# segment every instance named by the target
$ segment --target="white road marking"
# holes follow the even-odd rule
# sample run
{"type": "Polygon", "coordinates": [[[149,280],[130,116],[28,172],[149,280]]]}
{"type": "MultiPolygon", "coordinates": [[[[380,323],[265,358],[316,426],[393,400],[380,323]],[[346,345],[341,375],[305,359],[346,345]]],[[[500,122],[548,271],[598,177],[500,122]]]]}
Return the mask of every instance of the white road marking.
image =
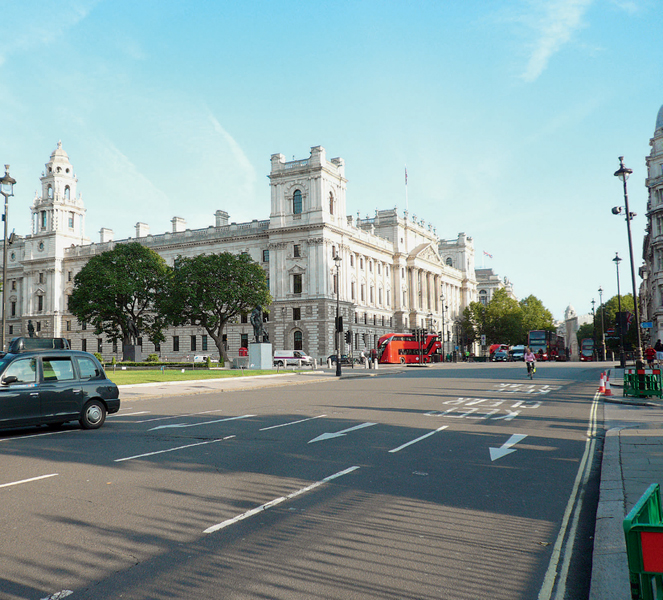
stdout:
{"type": "Polygon", "coordinates": [[[205,411],[194,413],[157,417],[140,421],[136,421],[136,423],[145,423],[157,421],[174,419],[205,414],[215,413],[223,410],[221,409],[214,409],[216,410],[205,411]]]}
{"type": "Polygon", "coordinates": [[[51,435],[57,435],[65,433],[71,433],[77,431],[81,431],[76,429],[71,430],[69,429],[58,431],[53,431],[35,434],[28,435],[24,436],[7,438],[0,438],[0,442],[27,439],[35,437],[41,437],[51,435]]]}
{"type": "Polygon", "coordinates": [[[127,413],[121,412],[115,413],[111,415],[107,415],[110,417],[118,417],[133,416],[145,414],[150,414],[151,411],[139,411],[141,412],[127,413]]]}
{"type": "Polygon", "coordinates": [[[359,466],[354,466],[336,473],[321,480],[294,492],[286,496],[280,497],[232,518],[207,528],[203,533],[212,533],[220,530],[272,507],[310,491],[328,482],[352,472],[360,468],[359,466]]]}
{"type": "Polygon", "coordinates": [[[177,447],[138,455],[117,459],[113,462],[120,462],[166,453],[197,446],[220,442],[229,439],[236,437],[233,435],[222,438],[200,442],[177,447]]]}
{"type": "Polygon", "coordinates": [[[336,432],[332,433],[324,433],[308,442],[309,444],[312,443],[326,440],[344,436],[348,433],[353,431],[372,426],[376,425],[377,423],[367,422],[362,424],[336,432]]]}
{"type": "Polygon", "coordinates": [[[61,591],[53,594],[41,599],[42,600],[60,600],[73,594],[73,591],[69,590],[63,590],[61,591]]]}
{"type": "Polygon", "coordinates": [[[389,451],[389,453],[395,453],[407,447],[416,443],[433,435],[438,432],[443,430],[449,427],[445,425],[420,437],[415,439],[389,451]]]}
{"type": "Polygon", "coordinates": [[[568,571],[572,558],[574,539],[582,506],[582,502],[585,487],[590,475],[594,450],[596,443],[597,413],[600,395],[597,391],[590,412],[590,417],[584,451],[562,521],[561,527],[555,543],[541,589],[538,596],[538,600],[550,600],[557,575],[558,566],[562,552],[562,545],[564,544],[563,559],[555,596],[555,600],[562,600],[565,596],[568,571]],[[573,519],[567,537],[567,529],[573,512],[573,519]]]}
{"type": "Polygon", "coordinates": [[[0,488],[23,484],[26,483],[44,479],[60,475],[57,473],[52,474],[44,475],[31,478],[13,482],[2,484],[0,484],[0,488]]]}
{"type": "Polygon", "coordinates": [[[257,416],[253,414],[247,414],[241,416],[229,417],[212,421],[208,421],[190,424],[181,423],[177,424],[158,426],[150,429],[147,431],[152,431],[161,429],[174,428],[186,428],[207,425],[221,422],[244,419],[257,416]]]}
{"type": "Polygon", "coordinates": [[[494,461],[516,451],[512,447],[527,437],[527,434],[513,434],[500,448],[496,448],[490,447],[489,450],[491,461],[494,461]]]}
{"type": "Polygon", "coordinates": [[[304,419],[292,422],[290,422],[278,425],[262,428],[258,431],[263,431],[278,428],[301,423],[308,421],[325,417],[326,415],[323,414],[318,416],[304,419]]]}

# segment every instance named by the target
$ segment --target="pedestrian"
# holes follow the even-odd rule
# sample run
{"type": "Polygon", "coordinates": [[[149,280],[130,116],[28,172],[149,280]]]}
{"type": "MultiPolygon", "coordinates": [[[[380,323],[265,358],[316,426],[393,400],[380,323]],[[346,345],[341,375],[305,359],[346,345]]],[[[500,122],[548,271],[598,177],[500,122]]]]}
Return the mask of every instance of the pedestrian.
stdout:
{"type": "Polygon", "coordinates": [[[656,359],[657,355],[657,353],[655,349],[650,346],[646,348],[645,353],[645,357],[649,366],[652,367],[655,359],[656,359]]]}
{"type": "Polygon", "coordinates": [[[659,365],[660,366],[663,362],[663,344],[660,339],[658,339],[654,347],[654,348],[656,352],[656,359],[659,365]]]}

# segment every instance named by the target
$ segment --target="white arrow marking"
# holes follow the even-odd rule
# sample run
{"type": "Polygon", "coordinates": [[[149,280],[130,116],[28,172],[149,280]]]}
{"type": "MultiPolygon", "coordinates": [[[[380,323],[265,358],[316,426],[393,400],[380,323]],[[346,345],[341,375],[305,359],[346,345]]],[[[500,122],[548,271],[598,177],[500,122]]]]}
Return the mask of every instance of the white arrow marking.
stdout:
{"type": "Polygon", "coordinates": [[[183,423],[167,425],[159,426],[150,429],[147,431],[151,431],[169,428],[185,428],[212,424],[222,422],[242,419],[257,416],[252,414],[243,415],[235,417],[231,417],[210,421],[208,421],[190,424],[185,424],[183,423]]]}
{"type": "Polygon", "coordinates": [[[376,425],[376,423],[367,422],[338,432],[332,433],[325,433],[313,439],[308,442],[309,444],[315,442],[322,441],[335,438],[344,436],[346,433],[368,427],[376,425]]]}
{"type": "Polygon", "coordinates": [[[516,451],[510,447],[515,445],[527,437],[527,435],[521,434],[514,434],[499,448],[489,448],[491,459],[492,462],[507,455],[516,451]]]}

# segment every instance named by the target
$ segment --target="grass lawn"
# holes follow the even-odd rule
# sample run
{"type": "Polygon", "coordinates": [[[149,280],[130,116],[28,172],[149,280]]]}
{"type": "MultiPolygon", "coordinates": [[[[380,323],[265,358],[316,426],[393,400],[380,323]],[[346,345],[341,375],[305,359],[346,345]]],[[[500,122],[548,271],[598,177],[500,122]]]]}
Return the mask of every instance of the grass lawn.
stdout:
{"type": "MultiPolygon", "coordinates": [[[[119,369],[114,372],[110,364],[105,370],[108,378],[117,385],[124,385],[161,382],[227,378],[230,377],[241,377],[261,375],[275,375],[277,370],[208,370],[204,369],[196,370],[188,370],[184,371],[173,369],[161,371],[157,369],[151,370],[123,370],[119,369]]],[[[281,370],[280,373],[291,373],[294,371],[287,371],[281,370]]]]}

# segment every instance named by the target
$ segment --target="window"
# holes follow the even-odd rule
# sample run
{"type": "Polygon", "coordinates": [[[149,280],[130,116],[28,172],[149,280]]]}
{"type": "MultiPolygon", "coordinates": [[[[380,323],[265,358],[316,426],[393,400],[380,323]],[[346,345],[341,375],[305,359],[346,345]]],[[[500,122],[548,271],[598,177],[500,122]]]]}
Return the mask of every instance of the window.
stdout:
{"type": "Polygon", "coordinates": [[[296,294],[301,294],[302,292],[302,275],[300,274],[294,274],[293,277],[293,293],[296,294]]]}
{"type": "Polygon", "coordinates": [[[370,303],[373,304],[374,304],[374,289],[372,285],[370,288],[370,303]]]}
{"type": "Polygon", "coordinates": [[[330,192],[329,197],[329,211],[332,216],[334,213],[334,197],[332,192],[330,192]]]}
{"type": "Polygon", "coordinates": [[[13,325],[9,325],[9,335],[13,335],[14,334],[14,330],[13,325]]]}
{"type": "Polygon", "coordinates": [[[332,258],[333,260],[336,256],[336,247],[334,246],[332,246],[332,258]]]}
{"type": "MultiPolygon", "coordinates": [[[[161,350],[160,343],[156,343],[158,344],[155,344],[155,352],[159,352],[160,354],[161,350]]],[[[115,349],[114,351],[116,351],[115,349]]]]}
{"type": "Polygon", "coordinates": [[[55,357],[51,358],[43,358],[42,363],[44,381],[57,381],[74,380],[74,375],[73,366],[70,357],[55,357]]]}
{"type": "Polygon", "coordinates": [[[451,267],[453,266],[453,262],[451,257],[447,257],[446,261],[446,265],[451,267]]]}
{"type": "Polygon", "coordinates": [[[69,321],[66,321],[66,331],[71,331],[71,321],[67,320],[69,321]]]}
{"type": "Polygon", "coordinates": [[[263,262],[269,262],[269,250],[263,250],[262,254],[262,258],[263,262]]]}
{"type": "Polygon", "coordinates": [[[354,255],[352,254],[350,254],[350,266],[353,267],[354,265],[354,255]]]}
{"type": "Polygon", "coordinates": [[[47,192],[48,198],[52,198],[53,196],[53,189],[51,185],[49,185],[47,189],[47,192]]]}
{"type": "Polygon", "coordinates": [[[13,301],[11,303],[11,316],[14,317],[16,316],[16,303],[17,302],[13,301]]]}
{"type": "Polygon", "coordinates": [[[367,313],[364,313],[363,317],[364,324],[367,324],[368,322],[368,320],[367,313]]]}
{"type": "Polygon", "coordinates": [[[117,340],[113,340],[112,345],[112,353],[117,354],[118,352],[118,347],[117,340]]]}
{"type": "Polygon", "coordinates": [[[357,324],[358,324],[358,313],[355,312],[354,317],[354,323],[357,324]]]}
{"type": "Polygon", "coordinates": [[[81,324],[81,328],[84,332],[87,328],[87,324],[86,322],[82,322],[81,324]]]}
{"type": "Polygon", "coordinates": [[[72,271],[68,271],[67,276],[67,281],[70,282],[72,281],[72,271]]]}
{"type": "Polygon", "coordinates": [[[175,352],[179,352],[179,336],[173,336],[173,351],[175,352]]]}
{"type": "Polygon", "coordinates": [[[300,320],[301,318],[301,308],[297,307],[292,309],[293,315],[293,320],[296,321],[300,320]]]}
{"type": "Polygon", "coordinates": [[[382,290],[380,287],[378,290],[378,301],[379,305],[382,305],[383,300],[382,297],[382,290]]]}
{"type": "Polygon", "coordinates": [[[201,338],[201,350],[203,351],[207,351],[208,349],[208,336],[206,335],[202,335],[201,338]]]}
{"type": "Polygon", "coordinates": [[[247,324],[248,322],[248,317],[246,314],[242,314],[241,317],[240,322],[243,324],[247,324]]]}
{"type": "Polygon", "coordinates": [[[241,339],[240,346],[243,348],[248,348],[248,334],[244,333],[242,334],[241,335],[241,339]]]}
{"type": "Polygon", "coordinates": [[[138,337],[137,340],[137,345],[142,348],[143,344],[143,339],[142,337],[138,337]]]}
{"type": "Polygon", "coordinates": [[[14,280],[12,280],[11,285],[11,289],[15,291],[17,289],[16,285],[16,281],[14,280]]]}
{"type": "Polygon", "coordinates": [[[369,260],[368,262],[369,272],[373,272],[373,262],[369,260]]]}
{"type": "Polygon", "coordinates": [[[300,190],[295,190],[293,197],[293,214],[302,214],[302,194],[300,190]]]}
{"type": "Polygon", "coordinates": [[[42,211],[40,212],[41,220],[41,227],[42,229],[46,229],[47,223],[47,216],[46,211],[42,211]]]}
{"type": "Polygon", "coordinates": [[[92,379],[98,377],[100,373],[95,363],[91,358],[83,357],[78,357],[77,360],[79,368],[80,374],[81,379],[92,379]]]}
{"type": "Polygon", "coordinates": [[[363,283],[360,287],[360,298],[361,302],[364,302],[365,298],[365,286],[363,283]]]}
{"type": "Polygon", "coordinates": [[[103,349],[103,342],[102,338],[97,338],[97,352],[102,353],[103,349]]]}
{"type": "Polygon", "coordinates": [[[24,359],[19,359],[12,362],[7,368],[3,375],[3,381],[8,377],[13,376],[17,377],[17,381],[14,383],[32,383],[36,382],[36,358],[28,358],[24,359]]]}
{"type": "Polygon", "coordinates": [[[362,269],[363,271],[364,265],[363,257],[360,257],[359,262],[360,269],[362,269]]]}
{"type": "Polygon", "coordinates": [[[82,340],[82,346],[81,348],[83,352],[87,351],[87,341],[84,337],[82,340]]]}
{"type": "Polygon", "coordinates": [[[377,274],[380,275],[381,273],[381,267],[380,263],[377,263],[377,274]]]}
{"type": "Polygon", "coordinates": [[[38,282],[41,284],[45,283],[44,282],[44,273],[42,272],[41,271],[38,275],[38,282]]]}
{"type": "Polygon", "coordinates": [[[37,297],[38,301],[38,305],[37,309],[39,313],[40,312],[43,311],[43,305],[44,307],[43,299],[45,299],[41,295],[37,297]]]}
{"type": "Polygon", "coordinates": [[[293,257],[298,258],[296,257],[301,257],[301,245],[297,244],[296,243],[293,247],[293,257]]]}
{"type": "Polygon", "coordinates": [[[479,293],[479,301],[484,305],[488,304],[487,303],[487,291],[485,290],[480,290],[479,293]]]}
{"type": "Polygon", "coordinates": [[[197,349],[197,343],[196,336],[194,335],[189,336],[191,337],[190,341],[191,345],[190,350],[192,351],[196,351],[197,349]]]}
{"type": "Polygon", "coordinates": [[[354,349],[357,350],[359,349],[359,333],[356,333],[355,336],[355,342],[354,349]]]}
{"type": "MultiPolygon", "coordinates": [[[[65,186],[64,195],[65,199],[70,199],[70,188],[69,186],[65,186]]],[[[73,216],[71,220],[72,224],[71,223],[70,227],[73,227],[73,216]]],[[[69,213],[72,215],[73,215],[73,213],[69,213]]]]}
{"type": "Polygon", "coordinates": [[[73,229],[74,227],[74,213],[72,212],[69,213],[68,222],[69,228],[73,229]]]}
{"type": "Polygon", "coordinates": [[[293,337],[293,349],[296,350],[302,350],[303,348],[303,335],[301,331],[295,331],[293,337]]]}
{"type": "Polygon", "coordinates": [[[354,302],[355,298],[355,282],[351,282],[351,298],[354,302]]]}

